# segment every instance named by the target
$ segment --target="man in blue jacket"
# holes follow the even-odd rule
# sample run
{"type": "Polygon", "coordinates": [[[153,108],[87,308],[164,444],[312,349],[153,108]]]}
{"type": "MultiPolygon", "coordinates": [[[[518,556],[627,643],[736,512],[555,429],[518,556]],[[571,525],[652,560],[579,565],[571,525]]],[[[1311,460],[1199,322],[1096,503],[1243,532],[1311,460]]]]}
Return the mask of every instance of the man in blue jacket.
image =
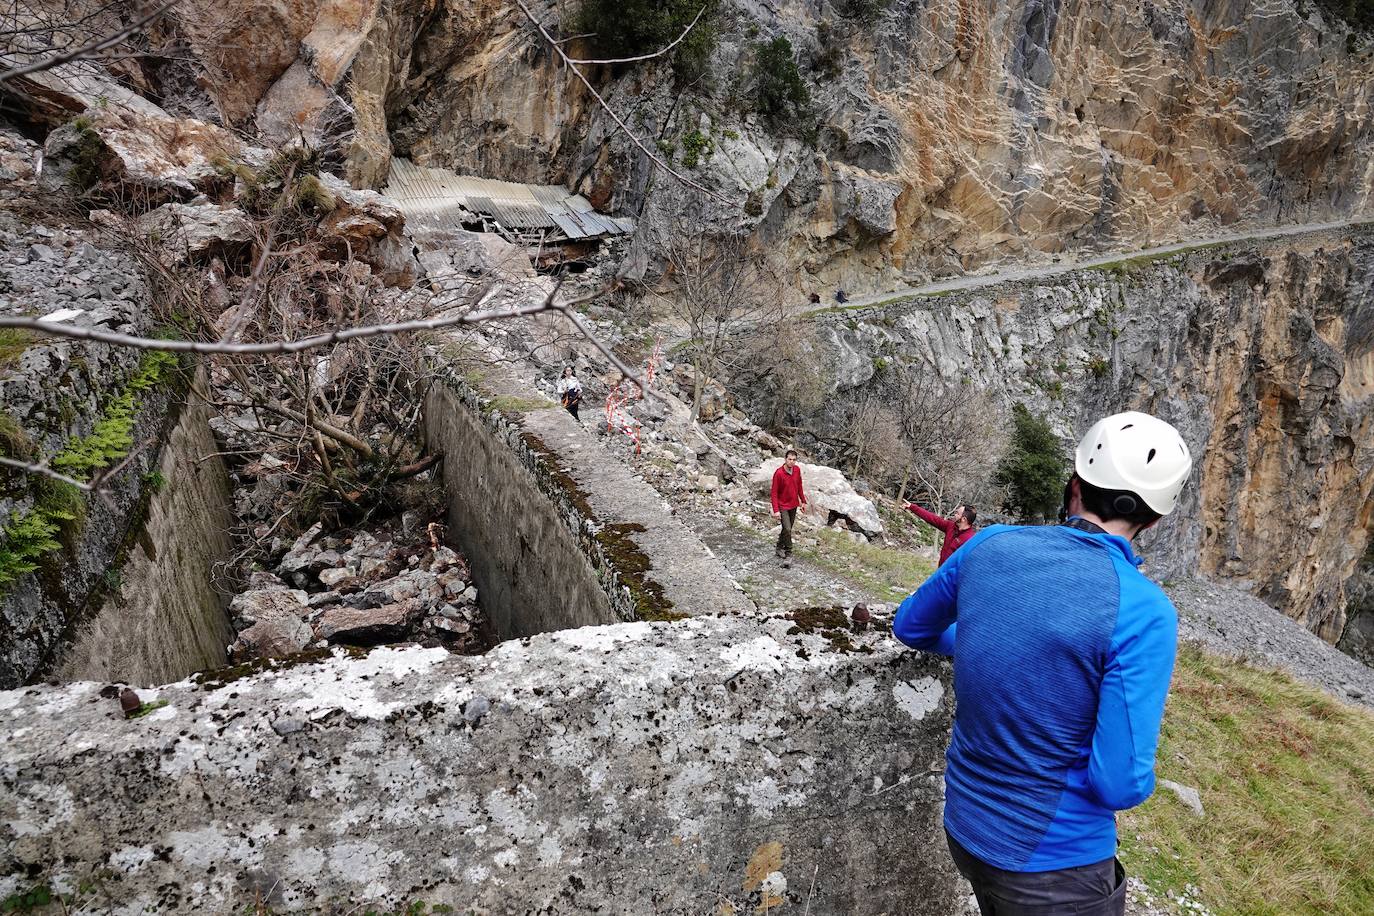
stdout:
{"type": "Polygon", "coordinates": [[[977,534],[900,606],[893,624],[897,639],[914,648],[952,655],[957,709],[947,760],[944,824],[955,865],[970,880],[984,916],[1125,913],[1125,876],[1116,858],[1115,812],[1140,804],[1154,791],[1154,757],[1175,655],[1177,627],[1176,611],[1162,591],[1139,571],[1131,539],[1172,511],[1191,470],[1191,453],[1174,427],[1142,412],[1111,415],[1093,426],[1077,447],[1074,472],[1066,488],[1066,522],[1052,527],[992,526],[977,534]]]}

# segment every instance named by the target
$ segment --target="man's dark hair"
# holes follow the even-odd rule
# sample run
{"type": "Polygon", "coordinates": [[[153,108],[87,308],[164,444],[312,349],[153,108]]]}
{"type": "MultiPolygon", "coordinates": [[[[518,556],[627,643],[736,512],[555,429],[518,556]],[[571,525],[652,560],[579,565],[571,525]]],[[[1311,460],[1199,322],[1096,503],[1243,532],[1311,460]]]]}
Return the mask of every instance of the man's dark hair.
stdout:
{"type": "Polygon", "coordinates": [[[1078,477],[1082,502],[1085,509],[1105,521],[1123,520],[1129,523],[1143,526],[1153,523],[1162,516],[1149,507],[1138,495],[1129,491],[1119,490],[1111,490],[1100,488],[1078,477]]]}
{"type": "Polygon", "coordinates": [[[798,454],[795,449],[788,449],[785,454],[785,458],[788,457],[796,457],[798,454]]]}
{"type": "Polygon", "coordinates": [[[971,527],[975,523],[977,515],[975,507],[965,504],[963,513],[963,517],[971,527]]]}

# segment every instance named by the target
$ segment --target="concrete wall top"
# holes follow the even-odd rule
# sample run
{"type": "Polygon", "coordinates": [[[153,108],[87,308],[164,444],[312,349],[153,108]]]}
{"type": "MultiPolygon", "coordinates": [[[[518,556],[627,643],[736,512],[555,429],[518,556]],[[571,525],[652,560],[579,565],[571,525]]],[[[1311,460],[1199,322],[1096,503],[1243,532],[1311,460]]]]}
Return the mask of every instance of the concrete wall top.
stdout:
{"type": "Polygon", "coordinates": [[[583,538],[591,562],[598,567],[607,563],[635,594],[642,616],[689,616],[707,613],[751,613],[755,608],[723,564],[672,512],[673,507],[655,490],[597,442],[589,429],[561,408],[540,395],[531,377],[515,369],[484,373],[480,379],[449,375],[447,383],[466,403],[481,410],[493,424],[505,423],[514,429],[528,461],[538,465],[540,482],[563,491],[554,495],[581,515],[579,536],[592,532],[592,543],[583,538]]]}
{"type": "Polygon", "coordinates": [[[887,634],[849,632],[842,611],[812,611],[788,619],[721,615],[575,629],[504,643],[484,657],[457,657],[440,650],[386,648],[245,674],[241,672],[140,692],[151,712],[131,720],[93,683],[0,692],[0,871],[0,899],[40,884],[65,898],[66,913],[235,913],[260,904],[275,912],[393,912],[415,902],[486,913],[752,913],[767,904],[768,912],[947,914],[962,907],[941,828],[943,754],[954,705],[945,661],[901,649],[887,634]]]}

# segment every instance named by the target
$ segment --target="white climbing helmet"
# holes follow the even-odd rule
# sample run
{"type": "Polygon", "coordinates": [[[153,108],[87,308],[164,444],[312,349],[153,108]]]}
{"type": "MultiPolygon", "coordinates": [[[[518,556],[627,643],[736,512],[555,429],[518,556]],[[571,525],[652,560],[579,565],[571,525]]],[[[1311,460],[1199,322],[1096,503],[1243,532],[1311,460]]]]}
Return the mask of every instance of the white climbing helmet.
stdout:
{"type": "Polygon", "coordinates": [[[1075,470],[1081,479],[1102,489],[1128,491],[1140,497],[1148,507],[1163,516],[1172,512],[1191,471],[1192,461],[1188,447],[1177,430],[1171,425],[1151,415],[1129,410],[1098,421],[1080,441],[1076,451],[1075,470]]]}

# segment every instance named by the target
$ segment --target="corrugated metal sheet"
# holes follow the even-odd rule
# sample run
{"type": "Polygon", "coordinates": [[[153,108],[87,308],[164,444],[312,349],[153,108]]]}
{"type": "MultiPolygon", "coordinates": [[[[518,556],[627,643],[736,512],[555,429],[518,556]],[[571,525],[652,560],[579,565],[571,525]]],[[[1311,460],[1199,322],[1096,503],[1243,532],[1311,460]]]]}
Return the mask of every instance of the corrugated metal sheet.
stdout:
{"type": "Polygon", "coordinates": [[[383,191],[402,211],[413,230],[440,232],[462,229],[463,222],[472,223],[484,215],[508,230],[557,230],[571,238],[592,238],[633,232],[633,221],[608,217],[597,213],[587,200],[560,187],[522,184],[461,175],[445,170],[417,166],[406,159],[393,159],[388,183],[383,191]]]}

